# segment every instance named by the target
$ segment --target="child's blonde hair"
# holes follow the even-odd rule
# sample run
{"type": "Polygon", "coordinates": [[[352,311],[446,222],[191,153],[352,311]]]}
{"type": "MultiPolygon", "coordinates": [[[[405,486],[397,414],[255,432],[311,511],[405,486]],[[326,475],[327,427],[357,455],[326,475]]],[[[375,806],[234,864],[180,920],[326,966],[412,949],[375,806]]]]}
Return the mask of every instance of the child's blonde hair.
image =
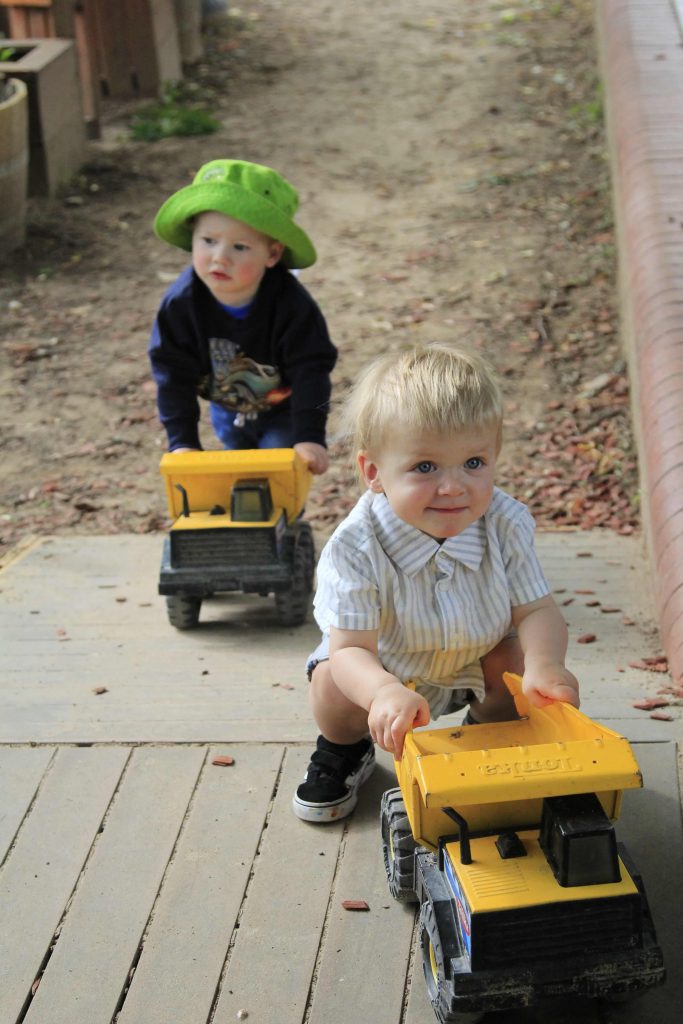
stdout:
{"type": "Polygon", "coordinates": [[[415,346],[405,351],[387,353],[371,363],[361,374],[349,395],[343,416],[346,436],[350,439],[355,452],[364,451],[376,453],[396,424],[415,432],[454,433],[465,428],[494,426],[497,430],[497,441],[499,448],[502,438],[503,400],[494,372],[486,360],[477,354],[455,346],[432,344],[415,346]]]}

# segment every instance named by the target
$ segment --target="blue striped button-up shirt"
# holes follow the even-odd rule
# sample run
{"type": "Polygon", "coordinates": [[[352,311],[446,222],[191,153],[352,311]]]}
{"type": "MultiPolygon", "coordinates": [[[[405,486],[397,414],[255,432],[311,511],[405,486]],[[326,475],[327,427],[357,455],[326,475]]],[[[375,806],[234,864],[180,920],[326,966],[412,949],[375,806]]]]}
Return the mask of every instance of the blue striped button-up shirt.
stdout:
{"type": "Polygon", "coordinates": [[[499,643],[511,627],[511,607],[527,604],[548,594],[549,588],[534,549],[534,520],[525,506],[496,487],[487,512],[458,535],[441,543],[396,517],[384,495],[367,491],[327,542],[320,556],[314,607],[316,619],[324,634],[333,626],[346,630],[378,630],[378,654],[385,669],[405,681],[412,680],[430,701],[434,718],[449,704],[452,689],[470,689],[482,700],[485,689],[479,659],[499,643]],[[431,688],[442,688],[435,699],[431,688]]]}

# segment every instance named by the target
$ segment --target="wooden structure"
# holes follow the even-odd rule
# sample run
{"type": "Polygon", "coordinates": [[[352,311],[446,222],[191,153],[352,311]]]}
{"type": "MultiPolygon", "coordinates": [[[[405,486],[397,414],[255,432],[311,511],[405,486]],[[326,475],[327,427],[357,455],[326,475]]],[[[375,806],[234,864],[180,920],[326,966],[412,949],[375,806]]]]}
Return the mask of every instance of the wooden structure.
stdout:
{"type": "Polygon", "coordinates": [[[28,91],[28,123],[29,157],[28,195],[52,195],[79,170],[86,157],[86,135],[81,104],[76,51],[72,40],[48,38],[15,39],[15,52],[11,61],[0,63],[0,70],[24,82],[28,91]]]}
{"type": "Polygon", "coordinates": [[[129,98],[159,95],[164,83],[183,77],[176,13],[177,5],[182,13],[187,5],[176,0],[91,0],[0,0],[0,6],[5,7],[10,39],[39,38],[62,38],[74,40],[77,48],[83,112],[90,138],[99,136],[101,98],[129,98]]]}
{"type": "MultiPolygon", "coordinates": [[[[283,630],[262,598],[227,598],[195,633],[180,633],[169,627],[156,588],[160,535],[46,539],[0,572],[0,1019],[6,1024],[232,1024],[248,1015],[246,1024],[436,1024],[413,948],[414,908],[394,902],[386,888],[378,815],[381,792],[395,784],[391,757],[383,753],[351,819],[318,827],[302,822],[291,813],[291,795],[304,774],[316,732],[307,704],[303,661],[318,639],[315,625],[283,630]],[[366,900],[366,913],[345,911],[342,900],[366,900]],[[213,763],[224,754],[234,758],[232,766],[213,763]]],[[[653,644],[644,627],[624,625],[619,615],[601,615],[600,643],[573,646],[588,711],[608,710],[630,734],[641,733],[636,753],[648,787],[626,795],[619,832],[642,868],[670,974],[669,984],[647,995],[647,1004],[619,1005],[619,1024],[679,1021],[683,976],[681,915],[670,911],[683,901],[683,874],[673,869],[683,853],[676,761],[681,722],[656,722],[631,706],[631,694],[642,692],[642,674],[630,668],[616,677],[617,651],[624,662],[653,644]]],[[[639,621],[644,570],[637,539],[598,532],[539,536],[543,560],[555,585],[569,589],[591,586],[606,605],[618,602],[639,621]]],[[[554,1024],[600,1024],[605,1009],[583,1004],[554,1009],[554,1024]]],[[[584,631],[597,612],[578,599],[565,608],[573,637],[584,631]]],[[[542,1019],[515,1014],[501,1017],[501,1024],[542,1019]]]]}

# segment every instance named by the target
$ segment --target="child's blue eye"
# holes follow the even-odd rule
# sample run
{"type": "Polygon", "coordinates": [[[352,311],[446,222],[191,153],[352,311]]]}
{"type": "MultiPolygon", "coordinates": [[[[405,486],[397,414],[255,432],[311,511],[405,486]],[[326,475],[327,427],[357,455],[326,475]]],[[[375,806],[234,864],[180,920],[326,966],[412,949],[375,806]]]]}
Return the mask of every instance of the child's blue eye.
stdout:
{"type": "Polygon", "coordinates": [[[466,469],[475,470],[482,467],[484,463],[483,459],[479,457],[474,457],[467,460],[465,464],[466,469]]]}
{"type": "Polygon", "coordinates": [[[434,471],[435,467],[436,468],[434,463],[430,461],[424,461],[417,464],[414,468],[417,473],[423,474],[427,474],[434,471]]]}
{"type": "Polygon", "coordinates": [[[236,251],[241,252],[243,252],[248,251],[249,247],[245,244],[241,243],[236,243],[234,247],[236,251]]]}

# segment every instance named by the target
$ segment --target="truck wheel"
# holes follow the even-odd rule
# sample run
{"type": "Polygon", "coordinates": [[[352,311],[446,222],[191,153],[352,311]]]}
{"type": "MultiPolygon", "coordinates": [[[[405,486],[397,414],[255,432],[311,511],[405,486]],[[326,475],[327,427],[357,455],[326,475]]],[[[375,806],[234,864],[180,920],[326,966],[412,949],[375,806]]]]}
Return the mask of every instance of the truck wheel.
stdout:
{"type": "Polygon", "coordinates": [[[395,899],[402,902],[416,902],[415,883],[415,852],[417,845],[413,837],[400,788],[394,788],[383,793],[381,805],[381,828],[384,863],[390,891],[395,899]]]}
{"type": "Polygon", "coordinates": [[[433,903],[428,899],[421,907],[419,940],[422,956],[423,968],[428,994],[438,1020],[444,1024],[476,1024],[484,1018],[485,1012],[464,1012],[453,1009],[454,992],[452,982],[446,973],[446,960],[433,903]]]}
{"type": "Polygon", "coordinates": [[[315,557],[314,545],[309,523],[301,523],[296,537],[292,565],[291,583],[288,588],[275,593],[275,604],[279,622],[284,626],[298,626],[306,621],[312,587],[315,557]]]}
{"type": "Polygon", "coordinates": [[[171,625],[180,630],[185,630],[194,628],[198,625],[201,606],[201,598],[177,594],[166,597],[168,619],[171,625]]]}

